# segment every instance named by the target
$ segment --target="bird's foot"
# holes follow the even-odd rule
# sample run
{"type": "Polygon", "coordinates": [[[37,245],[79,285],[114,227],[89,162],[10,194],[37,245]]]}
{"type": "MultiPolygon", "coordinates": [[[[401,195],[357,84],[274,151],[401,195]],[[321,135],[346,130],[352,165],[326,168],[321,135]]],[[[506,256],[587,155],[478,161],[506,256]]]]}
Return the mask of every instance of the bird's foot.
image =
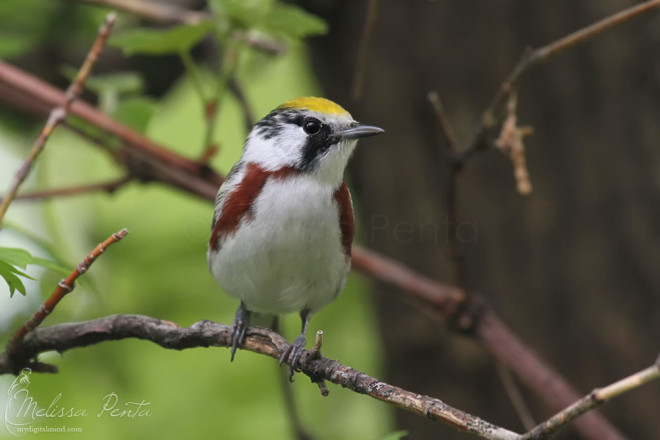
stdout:
{"type": "Polygon", "coordinates": [[[295,371],[299,369],[300,365],[301,357],[305,350],[306,339],[303,333],[297,337],[295,339],[288,349],[281,355],[279,363],[281,365],[285,362],[289,364],[289,378],[290,382],[293,382],[293,376],[295,371]]]}
{"type": "Polygon", "coordinates": [[[238,346],[244,343],[248,326],[249,320],[249,312],[245,308],[242,302],[237,310],[232,326],[232,333],[230,338],[231,346],[231,361],[235,360],[234,359],[235,353],[238,346]]]}

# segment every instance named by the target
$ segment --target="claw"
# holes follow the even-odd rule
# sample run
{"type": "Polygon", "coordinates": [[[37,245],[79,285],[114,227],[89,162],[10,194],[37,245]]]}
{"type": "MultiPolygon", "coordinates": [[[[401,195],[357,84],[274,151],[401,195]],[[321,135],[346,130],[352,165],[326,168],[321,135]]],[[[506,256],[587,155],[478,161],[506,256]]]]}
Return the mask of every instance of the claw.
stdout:
{"type": "Polygon", "coordinates": [[[293,383],[293,376],[295,371],[299,369],[300,365],[301,357],[305,350],[306,340],[305,335],[301,333],[294,341],[287,351],[284,352],[281,356],[279,362],[280,365],[285,362],[289,364],[289,381],[293,383]]]}
{"type": "Polygon", "coordinates": [[[233,361],[237,347],[242,344],[243,344],[245,339],[249,321],[249,312],[244,305],[242,301],[236,312],[232,327],[232,333],[230,338],[231,346],[231,361],[233,361]]]}

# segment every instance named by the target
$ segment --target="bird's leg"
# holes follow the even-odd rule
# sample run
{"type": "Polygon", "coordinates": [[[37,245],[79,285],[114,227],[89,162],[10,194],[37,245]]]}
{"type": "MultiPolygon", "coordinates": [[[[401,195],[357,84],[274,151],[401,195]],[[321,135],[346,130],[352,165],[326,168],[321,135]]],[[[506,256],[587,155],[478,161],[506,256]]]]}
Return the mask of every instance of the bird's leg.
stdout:
{"type": "Polygon", "coordinates": [[[238,346],[244,343],[249,321],[250,312],[245,307],[245,306],[242,300],[236,312],[232,327],[232,332],[230,340],[231,344],[231,361],[233,361],[236,350],[238,346]]]}
{"type": "Polygon", "coordinates": [[[280,365],[286,361],[290,364],[289,375],[289,379],[292,383],[294,371],[298,369],[300,365],[300,360],[301,356],[304,351],[306,343],[306,339],[305,335],[308,324],[312,314],[309,309],[304,309],[299,313],[302,321],[302,330],[300,335],[296,337],[289,349],[282,354],[280,358],[280,365]]]}

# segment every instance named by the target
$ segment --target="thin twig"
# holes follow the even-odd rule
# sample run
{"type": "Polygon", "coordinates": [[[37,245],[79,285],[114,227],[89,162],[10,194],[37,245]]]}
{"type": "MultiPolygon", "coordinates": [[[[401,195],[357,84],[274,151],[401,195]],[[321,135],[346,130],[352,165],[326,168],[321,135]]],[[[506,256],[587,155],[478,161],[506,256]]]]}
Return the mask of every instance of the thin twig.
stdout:
{"type": "Polygon", "coordinates": [[[51,111],[47,121],[39,136],[34,143],[27,157],[20,167],[11,183],[6,195],[0,204],[0,226],[9,206],[15,198],[20,187],[29,174],[35,161],[45,146],[51,134],[58,124],[64,121],[73,102],[80,94],[84,88],[84,85],[99,55],[102,50],[115,22],[116,16],[114,13],[109,13],[106,18],[98,33],[97,37],[85,60],[73,81],[65,93],[65,99],[63,103],[51,111]]]}
{"type": "MultiPolygon", "coordinates": [[[[139,315],[116,315],[85,322],[55,325],[32,332],[20,347],[21,359],[31,359],[41,352],[55,350],[62,352],[75,347],[87,346],[109,340],[136,338],[151,341],[165,348],[178,350],[197,347],[230,347],[231,326],[223,325],[208,321],[200,321],[187,328],[181,328],[170,322],[139,315]]],[[[519,438],[518,434],[492,424],[480,418],[451,407],[438,399],[411,392],[378,380],[350,367],[341,364],[337,361],[323,357],[313,358],[311,352],[305,351],[302,356],[300,371],[314,380],[323,379],[436,421],[440,421],[460,430],[486,439],[503,440],[513,440],[519,438]]],[[[290,344],[274,331],[259,327],[250,327],[247,332],[247,337],[241,349],[263,354],[278,360],[281,354],[290,348],[290,344]]],[[[6,353],[0,353],[0,374],[14,372],[14,366],[6,353]]]]}
{"type": "Polygon", "coordinates": [[[497,373],[514,408],[525,430],[531,430],[536,424],[532,415],[529,407],[525,401],[520,388],[516,382],[510,369],[498,362],[496,365],[497,373]]]}
{"type": "Polygon", "coordinates": [[[618,25],[660,6],[660,0],[651,0],[616,13],[570,34],[538,49],[527,49],[518,63],[499,88],[488,107],[483,113],[480,124],[473,135],[472,139],[463,152],[463,162],[467,161],[470,156],[476,152],[483,143],[483,137],[486,132],[496,126],[502,120],[503,116],[501,112],[510,96],[523,76],[533,68],[568,49],[588,40],[618,25]]]}
{"type": "Polygon", "coordinates": [[[255,123],[254,113],[245,93],[242,84],[235,76],[229,79],[229,89],[238,102],[242,111],[244,123],[246,134],[250,132],[255,123]]]}
{"type": "Polygon", "coordinates": [[[39,308],[32,317],[23,324],[13,335],[7,346],[6,353],[11,361],[20,350],[20,346],[26,335],[38,327],[44,320],[54,309],[64,297],[74,289],[75,282],[77,278],[86,272],[94,261],[111,245],[119,241],[129,233],[125,228],[116,233],[113,233],[110,237],[100,244],[71,272],[67,278],[61,280],[56,288],[49,297],[39,308]]]}
{"type": "Polygon", "coordinates": [[[445,142],[448,150],[452,159],[457,159],[460,155],[459,143],[445,110],[440,99],[439,94],[435,91],[431,91],[427,93],[427,98],[433,110],[436,117],[438,130],[442,141],[445,142]]]}
{"type": "Polygon", "coordinates": [[[217,78],[215,91],[213,97],[204,102],[205,109],[204,114],[206,122],[206,126],[203,149],[199,161],[200,164],[206,164],[217,151],[218,147],[213,140],[218,118],[218,110],[223,103],[226,92],[229,87],[230,79],[234,77],[238,66],[238,60],[240,53],[240,48],[241,44],[230,39],[224,48],[224,55],[220,68],[221,70],[217,78]]]}
{"type": "Polygon", "coordinates": [[[367,0],[367,11],[365,17],[358,49],[356,66],[351,89],[351,97],[354,102],[359,101],[362,96],[368,63],[369,49],[374,26],[376,20],[379,0],[367,0]]]}
{"type": "MultiPolygon", "coordinates": [[[[197,162],[184,157],[158,144],[127,126],[118,122],[87,103],[77,100],[71,107],[71,114],[77,116],[106,133],[121,140],[123,146],[122,151],[127,157],[122,163],[130,167],[130,174],[143,181],[155,180],[167,183],[201,197],[212,200],[217,192],[217,188],[222,182],[222,177],[207,167],[201,167],[197,162]],[[143,165],[136,167],[132,165],[136,162],[143,165]]],[[[0,97],[19,107],[39,115],[47,115],[51,108],[59,105],[65,98],[63,92],[28,73],[6,63],[0,60],[0,97]]]]}
{"type": "Polygon", "coordinates": [[[573,404],[537,426],[522,436],[520,440],[540,440],[549,438],[562,428],[566,426],[571,422],[585,413],[619,396],[660,378],[660,356],[653,365],[603,388],[595,389],[590,393],[573,404]]]}
{"type": "Polygon", "coordinates": [[[21,200],[40,200],[58,197],[62,197],[85,194],[101,191],[103,192],[112,193],[122,186],[134,179],[130,176],[124,176],[122,177],[105,182],[91,184],[79,185],[67,187],[51,189],[18,194],[15,198],[16,201],[21,200]]]}
{"type": "Polygon", "coordinates": [[[463,168],[460,160],[460,155],[459,144],[451,124],[442,104],[439,96],[437,92],[432,91],[427,94],[427,98],[430,103],[436,117],[438,130],[450,161],[449,173],[446,186],[446,203],[448,234],[448,242],[451,259],[454,269],[454,281],[460,287],[465,289],[467,286],[467,271],[463,256],[460,250],[460,244],[458,238],[458,178],[463,168]]]}

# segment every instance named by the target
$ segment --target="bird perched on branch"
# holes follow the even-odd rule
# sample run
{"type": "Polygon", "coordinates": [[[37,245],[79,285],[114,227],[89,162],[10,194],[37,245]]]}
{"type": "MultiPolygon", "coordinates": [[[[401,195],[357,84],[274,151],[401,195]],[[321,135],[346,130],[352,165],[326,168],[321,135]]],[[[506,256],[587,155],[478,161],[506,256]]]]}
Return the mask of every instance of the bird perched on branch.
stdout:
{"type": "Polygon", "coordinates": [[[344,170],[359,138],[383,133],[381,128],[359,124],[338,104],[323,98],[303,97],[286,102],[271,112],[254,126],[247,139],[240,160],[234,165],[216,196],[212,230],[207,256],[211,273],[223,290],[241,301],[233,322],[231,341],[231,357],[233,361],[236,348],[244,342],[251,313],[277,315],[298,312],[302,320],[302,332],[279,360],[291,365],[290,378],[300,365],[300,358],[306,343],[305,332],[312,314],[336,298],[344,286],[350,266],[350,254],[354,231],[354,220],[350,193],[343,179],[344,170]]]}

